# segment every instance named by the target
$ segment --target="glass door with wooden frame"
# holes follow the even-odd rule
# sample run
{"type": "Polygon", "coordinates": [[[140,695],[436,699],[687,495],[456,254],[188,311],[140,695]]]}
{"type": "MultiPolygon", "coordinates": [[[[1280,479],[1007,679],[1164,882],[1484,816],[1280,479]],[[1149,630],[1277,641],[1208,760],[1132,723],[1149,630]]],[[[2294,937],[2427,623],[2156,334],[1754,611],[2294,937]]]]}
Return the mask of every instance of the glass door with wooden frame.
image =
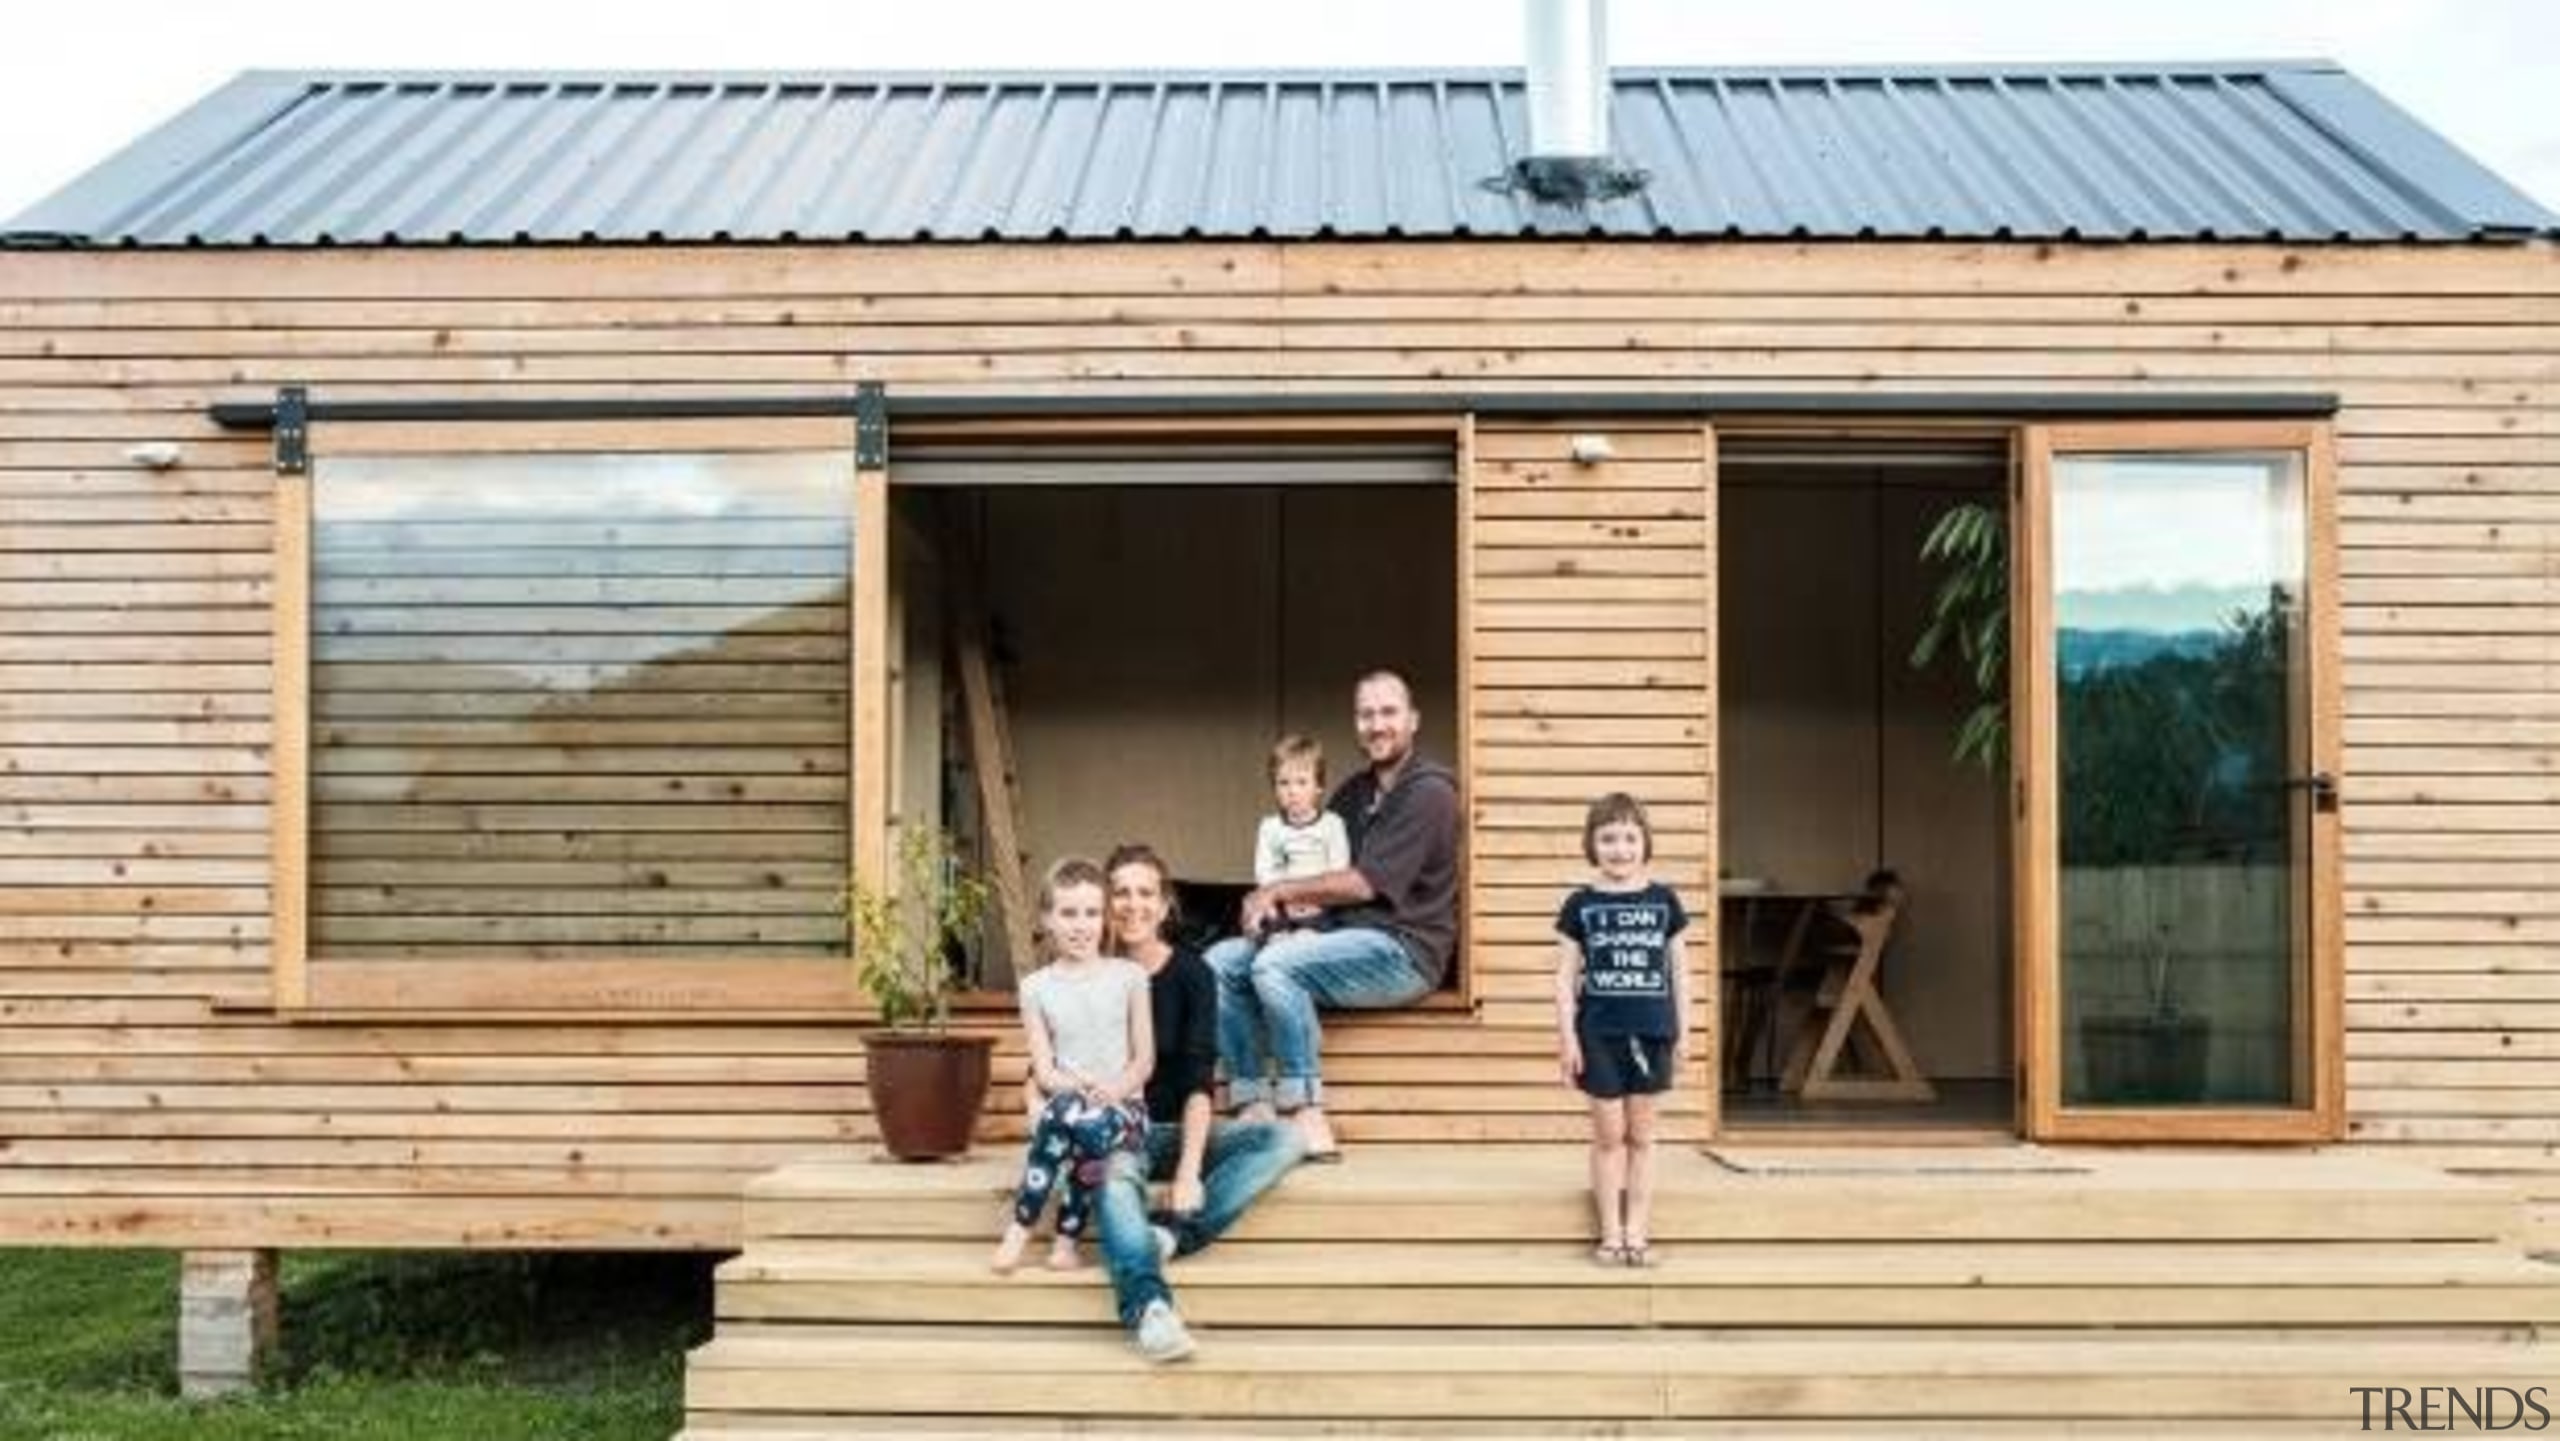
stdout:
{"type": "Polygon", "coordinates": [[[2336,1136],[2342,1115],[2336,816],[2334,547],[2329,426],[2305,422],[2198,422],[2029,427],[2024,434],[2013,570],[2013,754],[2019,798],[2020,1058],[2028,1133],[2048,1139],[2317,1140],[2336,1136]]]}

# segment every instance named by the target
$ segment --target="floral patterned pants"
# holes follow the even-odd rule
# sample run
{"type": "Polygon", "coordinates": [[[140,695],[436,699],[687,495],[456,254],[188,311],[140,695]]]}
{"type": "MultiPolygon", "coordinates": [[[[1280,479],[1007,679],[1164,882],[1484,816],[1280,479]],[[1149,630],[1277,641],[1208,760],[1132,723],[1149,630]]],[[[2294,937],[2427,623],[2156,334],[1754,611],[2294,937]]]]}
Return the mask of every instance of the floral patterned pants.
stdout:
{"type": "Polygon", "coordinates": [[[1045,1102],[1035,1124],[1013,1210],[1015,1220],[1026,1227],[1034,1225],[1052,1190],[1067,1182],[1059,1203],[1057,1234],[1070,1238],[1084,1234],[1097,1192],[1114,1153],[1143,1150],[1148,1122],[1141,1102],[1101,1105],[1076,1092],[1062,1092],[1045,1102]]]}

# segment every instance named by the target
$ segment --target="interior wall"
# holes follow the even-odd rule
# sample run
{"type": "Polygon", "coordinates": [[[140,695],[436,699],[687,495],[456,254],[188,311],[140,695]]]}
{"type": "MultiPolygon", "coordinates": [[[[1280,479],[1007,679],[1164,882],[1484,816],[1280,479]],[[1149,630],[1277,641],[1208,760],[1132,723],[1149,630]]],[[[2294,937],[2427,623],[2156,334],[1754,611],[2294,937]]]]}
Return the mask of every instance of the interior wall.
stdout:
{"type": "Polygon", "coordinates": [[[1726,466],[1719,484],[1720,738],[1726,757],[1721,865],[1729,874],[1764,879],[1774,891],[1831,891],[1852,889],[1876,857],[1877,588],[1875,515],[1866,493],[1726,466]]]}
{"type": "Polygon", "coordinates": [[[1929,1039],[1913,1042],[1920,1062],[1947,1076],[2008,1076],[2014,1071],[2011,875],[2005,775],[1952,759],[1953,737],[1977,696],[1964,667],[1942,661],[1918,671],[1907,660],[1926,623],[1937,577],[1920,558],[1920,545],[1940,514],[1962,499],[2000,496],[2001,476],[1984,476],[1984,486],[1958,486],[1925,474],[1908,484],[1888,484],[1877,493],[1882,583],[1879,730],[1879,857],[1902,871],[1911,884],[1906,949],[1897,952],[1885,994],[1905,1028],[1929,1039]]]}
{"type": "MultiPolygon", "coordinates": [[[[1362,765],[1352,721],[1354,683],[1361,674],[1380,667],[1400,670],[1411,682],[1421,722],[1417,750],[1452,767],[1458,764],[1456,522],[1454,493],[1449,489],[1324,487],[1288,493],[1281,527],[1280,704],[1263,747],[1282,730],[1300,730],[1323,742],[1330,780],[1337,783],[1362,765]]],[[[1257,791],[1258,814],[1269,809],[1267,792],[1257,791]]],[[[1254,771],[1259,776],[1262,750],[1256,749],[1254,771]]]]}
{"type": "MultiPolygon", "coordinates": [[[[1945,665],[1915,672],[1905,660],[1926,619],[1932,580],[1917,554],[1935,515],[1962,496],[1999,493],[2000,475],[1963,470],[1730,463],[1720,477],[1722,865],[1728,875],[1761,877],[1776,891],[1849,891],[1879,865],[1900,870],[1910,889],[1909,909],[1884,979],[1885,997],[1924,1071],[1937,1078],[1996,1078],[2011,1074],[2008,872],[1999,780],[1949,759],[1953,734],[1971,703],[1970,680],[1945,665]]],[[[1784,919],[1761,919],[1761,944],[1782,939],[1784,919]]]]}
{"type": "Polygon", "coordinates": [[[1350,725],[1352,683],[1362,670],[1388,664],[1410,673],[1424,717],[1423,747],[1441,758],[1455,756],[1455,514],[1449,487],[1355,486],[1301,488],[1151,486],[1142,488],[990,488],[957,496],[983,508],[988,605],[998,633],[1022,797],[1024,841],[1039,866],[1060,853],[1100,854],[1125,839],[1151,842],[1184,877],[1249,881],[1254,827],[1271,806],[1264,770],[1269,745],[1284,729],[1305,729],[1322,739],[1336,781],[1358,762],[1350,725]]]}

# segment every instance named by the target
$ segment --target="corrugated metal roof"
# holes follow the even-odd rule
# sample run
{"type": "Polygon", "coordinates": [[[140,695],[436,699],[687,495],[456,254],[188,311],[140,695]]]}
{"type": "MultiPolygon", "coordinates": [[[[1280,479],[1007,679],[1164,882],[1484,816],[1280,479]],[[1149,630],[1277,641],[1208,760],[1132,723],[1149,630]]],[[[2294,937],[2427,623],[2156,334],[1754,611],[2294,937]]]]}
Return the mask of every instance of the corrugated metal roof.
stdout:
{"type": "Polygon", "coordinates": [[[2461,240],[2560,233],[2559,219],[2331,63],[2291,62],[2144,66],[1617,71],[1613,120],[1619,157],[1650,175],[1639,194],[1574,209],[1490,186],[1524,151],[1526,102],[1517,72],[1014,75],[246,74],[5,227],[17,243],[184,246],[848,240],[881,241],[1481,236],[2461,240]]]}

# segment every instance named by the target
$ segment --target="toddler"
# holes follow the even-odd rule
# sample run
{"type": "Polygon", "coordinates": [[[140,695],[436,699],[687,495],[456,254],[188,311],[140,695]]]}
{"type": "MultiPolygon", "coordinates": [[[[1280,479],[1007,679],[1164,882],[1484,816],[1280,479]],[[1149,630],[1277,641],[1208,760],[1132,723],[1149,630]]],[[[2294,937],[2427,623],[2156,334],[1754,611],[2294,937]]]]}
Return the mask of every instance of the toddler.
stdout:
{"type": "MultiPolygon", "coordinates": [[[[1265,887],[1280,881],[1304,879],[1347,868],[1351,860],[1350,842],[1341,816],[1324,807],[1325,761],[1321,744],[1309,736],[1294,733],[1282,737],[1271,749],[1267,772],[1278,810],[1262,819],[1255,838],[1255,884],[1265,887]]],[[[1301,904],[1287,909],[1282,928],[1320,929],[1325,914],[1321,907],[1301,904]]]]}

